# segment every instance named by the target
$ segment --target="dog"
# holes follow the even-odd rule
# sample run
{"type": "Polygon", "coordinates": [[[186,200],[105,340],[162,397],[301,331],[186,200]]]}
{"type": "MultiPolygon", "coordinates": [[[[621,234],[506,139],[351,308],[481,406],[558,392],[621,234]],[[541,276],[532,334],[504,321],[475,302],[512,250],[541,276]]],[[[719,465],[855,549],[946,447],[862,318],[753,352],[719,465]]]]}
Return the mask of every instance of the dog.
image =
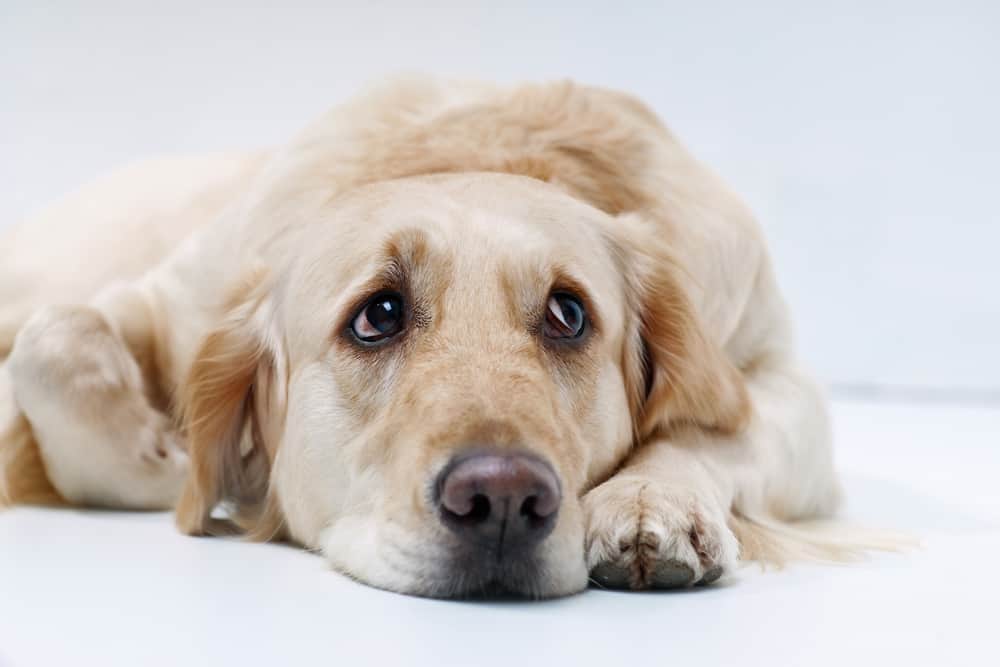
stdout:
{"type": "Polygon", "coordinates": [[[840,499],[824,397],[796,359],[789,321],[761,231],[745,205],[681,146],[650,109],[628,94],[567,82],[509,87],[408,77],[376,86],[317,120],[284,148],[248,154],[165,159],[140,163],[101,180],[5,235],[0,250],[0,443],[4,502],[175,510],[178,529],[189,535],[241,534],[255,540],[287,540],[323,554],[336,570],[372,586],[425,597],[508,595],[541,598],[573,594],[589,584],[629,590],[707,585],[732,572],[740,560],[778,561],[800,554],[835,554],[839,546],[809,533],[799,522],[832,516],[840,499]]]}

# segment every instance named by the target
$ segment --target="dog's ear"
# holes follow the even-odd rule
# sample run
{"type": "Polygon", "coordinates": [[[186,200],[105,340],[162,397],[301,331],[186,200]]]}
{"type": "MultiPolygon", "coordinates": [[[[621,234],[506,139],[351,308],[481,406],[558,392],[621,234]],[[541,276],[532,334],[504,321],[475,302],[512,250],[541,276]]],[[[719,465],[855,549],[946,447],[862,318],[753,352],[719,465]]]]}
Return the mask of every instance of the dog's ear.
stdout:
{"type": "Polygon", "coordinates": [[[631,320],[628,325],[629,348],[624,361],[624,372],[628,388],[637,438],[641,441],[656,430],[687,423],[726,433],[739,432],[749,423],[751,405],[743,376],[705,329],[691,301],[687,287],[692,282],[663,241],[649,234],[649,228],[634,225],[618,236],[622,269],[627,281],[626,289],[631,320]]]}
{"type": "Polygon", "coordinates": [[[239,289],[221,323],[202,340],[181,392],[180,405],[191,458],[191,469],[176,510],[176,522],[182,532],[194,535],[223,534],[241,531],[253,539],[278,539],[282,537],[283,522],[278,505],[270,490],[269,479],[284,422],[287,375],[286,357],[273,329],[274,316],[271,300],[266,293],[266,282],[262,276],[255,276],[239,289]],[[221,506],[227,516],[223,519],[213,517],[212,513],[221,506]]]}

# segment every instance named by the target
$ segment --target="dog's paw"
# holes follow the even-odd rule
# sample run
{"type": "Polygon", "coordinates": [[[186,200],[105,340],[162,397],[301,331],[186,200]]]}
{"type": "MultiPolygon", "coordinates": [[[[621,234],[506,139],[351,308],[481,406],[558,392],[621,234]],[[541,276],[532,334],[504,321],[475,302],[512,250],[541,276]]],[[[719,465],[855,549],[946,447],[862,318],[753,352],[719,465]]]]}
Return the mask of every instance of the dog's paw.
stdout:
{"type": "Polygon", "coordinates": [[[168,508],[174,505],[190,469],[190,460],[185,440],[163,417],[150,412],[145,420],[137,420],[131,426],[131,430],[126,430],[126,425],[118,432],[121,440],[114,452],[123,463],[117,469],[120,473],[104,483],[113,487],[117,494],[131,506],[147,508],[168,508]]]}
{"type": "Polygon", "coordinates": [[[584,495],[583,505],[587,523],[586,556],[592,580],[601,586],[612,588],[673,588],[712,583],[735,568],[739,551],[738,541],[726,524],[725,512],[690,491],[664,487],[647,480],[613,478],[584,495]]]}
{"type": "Polygon", "coordinates": [[[186,473],[189,461],[184,440],[175,430],[162,424],[163,419],[156,419],[150,424],[143,425],[138,427],[138,434],[135,440],[135,450],[140,460],[153,470],[170,469],[178,469],[182,475],[186,473]]]}

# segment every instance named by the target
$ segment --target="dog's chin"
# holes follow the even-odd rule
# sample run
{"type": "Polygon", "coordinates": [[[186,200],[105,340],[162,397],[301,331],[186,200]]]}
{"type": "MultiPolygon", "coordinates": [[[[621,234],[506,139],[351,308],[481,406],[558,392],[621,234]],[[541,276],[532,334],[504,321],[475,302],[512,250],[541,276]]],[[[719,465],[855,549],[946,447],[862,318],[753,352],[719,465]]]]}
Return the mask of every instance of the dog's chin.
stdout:
{"type": "Polygon", "coordinates": [[[552,576],[551,571],[536,557],[505,561],[473,559],[467,555],[443,559],[437,566],[427,567],[405,568],[383,576],[347,572],[349,576],[364,584],[398,593],[427,598],[476,601],[537,600],[562,597],[580,592],[586,587],[587,576],[567,577],[565,571],[552,576]]]}
{"type": "Polygon", "coordinates": [[[554,558],[551,544],[542,543],[537,549],[518,553],[498,553],[491,549],[474,548],[444,539],[433,566],[422,568],[425,575],[405,592],[412,595],[442,599],[487,601],[494,600],[538,600],[562,597],[580,592],[586,588],[588,580],[581,553],[578,563],[574,557],[554,558]]]}
{"type": "Polygon", "coordinates": [[[562,593],[553,590],[552,583],[538,557],[532,556],[501,561],[492,558],[469,554],[461,554],[450,558],[427,588],[426,596],[438,598],[476,600],[535,599],[557,596],[562,593]]]}
{"type": "Polygon", "coordinates": [[[538,550],[527,554],[498,554],[478,549],[467,549],[448,539],[418,540],[409,532],[388,530],[385,523],[356,518],[338,521],[325,532],[322,551],[333,568],[364,584],[393,592],[428,598],[470,600],[532,600],[562,597],[585,590],[588,580],[582,553],[559,554],[553,542],[543,543],[538,550]]]}

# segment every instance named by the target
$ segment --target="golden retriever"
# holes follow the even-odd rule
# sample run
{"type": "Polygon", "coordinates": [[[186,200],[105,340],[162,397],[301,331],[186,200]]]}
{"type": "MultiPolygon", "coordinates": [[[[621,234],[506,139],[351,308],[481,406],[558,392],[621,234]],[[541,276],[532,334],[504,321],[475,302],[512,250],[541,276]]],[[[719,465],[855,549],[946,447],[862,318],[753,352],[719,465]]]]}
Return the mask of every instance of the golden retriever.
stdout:
{"type": "Polygon", "coordinates": [[[839,499],[823,397],[797,364],[787,315],[758,226],[744,205],[683,149],[646,106],[625,94],[568,83],[512,87],[406,79],[382,85],[327,113],[285,148],[255,154],[162,160],[140,164],[97,182],[5,236],[0,251],[0,460],[5,503],[64,503],[138,509],[175,507],[178,528],[191,535],[241,533],[258,540],[286,539],[322,553],[336,569],[372,586],[419,595],[447,597],[497,593],[543,598],[579,592],[589,584],[636,589],[709,584],[732,570],[741,557],[779,559],[799,551],[834,549],[790,523],[831,514],[839,499]]]}

